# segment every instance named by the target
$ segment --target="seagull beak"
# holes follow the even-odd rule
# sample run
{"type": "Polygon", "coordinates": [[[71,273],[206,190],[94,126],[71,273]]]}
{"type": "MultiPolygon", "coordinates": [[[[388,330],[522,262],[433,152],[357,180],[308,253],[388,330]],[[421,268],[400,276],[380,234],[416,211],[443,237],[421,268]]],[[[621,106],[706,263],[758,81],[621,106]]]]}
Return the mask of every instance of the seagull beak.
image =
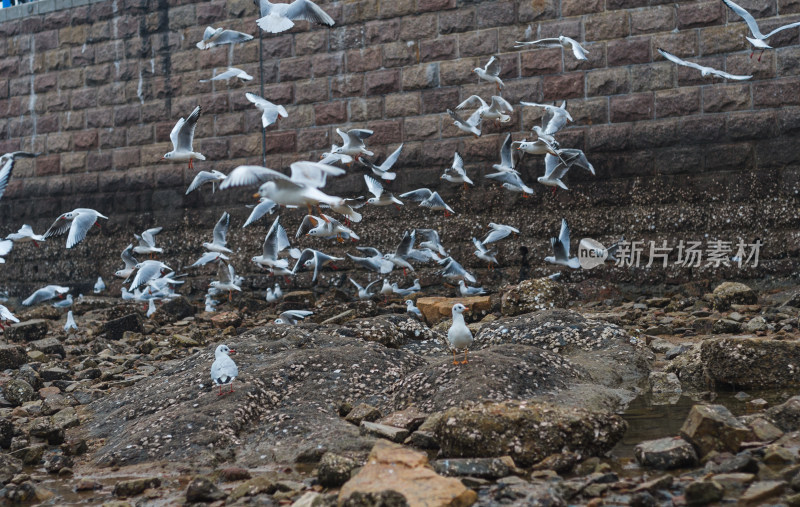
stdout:
{"type": "Polygon", "coordinates": [[[162,161],[166,160],[165,157],[161,157],[160,160],[162,161]]]}
{"type": "Polygon", "coordinates": [[[236,354],[236,350],[232,349],[229,349],[229,355],[234,355],[236,354]]]}
{"type": "Polygon", "coordinates": [[[254,193],[253,196],[253,198],[257,199],[261,199],[259,198],[261,197],[259,193],[254,193]]]}

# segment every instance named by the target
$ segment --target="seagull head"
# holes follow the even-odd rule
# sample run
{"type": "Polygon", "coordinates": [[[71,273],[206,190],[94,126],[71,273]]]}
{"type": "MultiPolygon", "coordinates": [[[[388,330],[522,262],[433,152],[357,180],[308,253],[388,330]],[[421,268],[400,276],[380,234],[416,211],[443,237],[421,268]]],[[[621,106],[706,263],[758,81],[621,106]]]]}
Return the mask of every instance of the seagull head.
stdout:
{"type": "Polygon", "coordinates": [[[276,324],[287,324],[282,318],[278,318],[274,320],[275,325],[276,324]]]}
{"type": "MultiPolygon", "coordinates": [[[[464,311],[468,309],[466,306],[460,303],[458,303],[453,306],[452,311],[454,314],[456,313],[460,314],[464,312],[464,311]]],[[[462,279],[461,284],[463,284],[463,280],[462,279]]]]}
{"type": "Polygon", "coordinates": [[[216,348],[215,353],[215,357],[219,357],[221,355],[229,355],[237,353],[234,349],[230,349],[227,345],[221,344],[216,348]]]}

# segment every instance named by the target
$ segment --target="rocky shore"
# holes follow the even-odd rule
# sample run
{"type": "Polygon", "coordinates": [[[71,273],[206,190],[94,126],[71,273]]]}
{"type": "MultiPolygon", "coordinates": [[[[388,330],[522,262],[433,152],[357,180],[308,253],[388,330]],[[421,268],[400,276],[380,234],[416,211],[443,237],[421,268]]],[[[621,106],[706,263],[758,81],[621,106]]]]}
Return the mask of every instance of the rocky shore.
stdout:
{"type": "Polygon", "coordinates": [[[0,481],[0,496],[8,503],[72,503],[126,505],[198,503],[318,506],[329,505],[699,505],[722,503],[800,505],[800,292],[725,282],[715,287],[693,282],[659,294],[644,294],[594,280],[568,284],[542,277],[471,299],[467,322],[476,339],[468,364],[454,365],[445,343],[450,308],[457,300],[433,293],[417,298],[423,321],[407,316],[401,302],[358,301],[336,288],[324,293],[291,291],[276,306],[244,293],[208,314],[184,296],[164,304],[148,319],[142,307],[103,297],[85,297],[72,307],[80,329],[65,333],[63,312],[45,305],[18,314],[21,322],[6,329],[0,351],[0,481]],[[625,410],[634,399],[667,406],[689,396],[695,402],[678,431],[638,442],[630,456],[615,451],[629,428],[625,410]],[[221,342],[235,348],[239,374],[230,393],[219,397],[208,376],[214,349],[221,342]],[[271,323],[280,311],[299,307],[316,312],[307,322],[291,327],[271,323]],[[714,399],[725,390],[746,401],[746,413],[734,413],[714,399]]]}

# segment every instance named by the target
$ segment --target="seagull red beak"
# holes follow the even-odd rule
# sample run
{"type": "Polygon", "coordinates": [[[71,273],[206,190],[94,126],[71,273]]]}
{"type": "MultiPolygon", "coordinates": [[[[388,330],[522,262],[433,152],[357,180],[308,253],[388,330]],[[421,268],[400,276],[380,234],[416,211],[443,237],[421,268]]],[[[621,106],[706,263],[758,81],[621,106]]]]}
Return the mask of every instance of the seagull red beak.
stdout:
{"type": "Polygon", "coordinates": [[[234,355],[236,354],[236,350],[232,349],[229,349],[229,355],[234,355]]]}

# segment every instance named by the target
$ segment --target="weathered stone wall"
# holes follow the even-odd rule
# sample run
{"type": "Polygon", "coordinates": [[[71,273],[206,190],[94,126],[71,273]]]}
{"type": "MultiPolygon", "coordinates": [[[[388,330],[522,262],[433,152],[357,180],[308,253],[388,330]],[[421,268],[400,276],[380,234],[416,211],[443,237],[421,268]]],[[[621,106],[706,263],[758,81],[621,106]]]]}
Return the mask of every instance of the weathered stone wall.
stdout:
{"type": "MultiPolygon", "coordinates": [[[[624,233],[628,239],[763,239],[763,267],[747,276],[792,272],[800,255],[800,150],[796,149],[800,124],[800,29],[787,30],[769,41],[777,48],[751,59],[745,38],[746,26],[718,1],[594,0],[459,1],[455,0],[376,0],[320,2],[337,22],[331,30],[301,23],[289,33],[263,36],[261,53],[252,1],[114,0],[45,0],[0,12],[0,151],[31,150],[43,153],[36,161],[20,160],[0,207],[3,234],[30,222],[39,233],[61,212],[78,207],[94,207],[112,218],[82,245],[65,253],[60,239],[39,250],[18,247],[1,270],[7,286],[37,285],[45,281],[86,282],[119,268],[117,253],[145,226],[163,225],[167,261],[187,264],[223,209],[231,211],[236,229],[243,222],[252,189],[183,194],[197,169],[229,171],[241,163],[261,163],[262,145],[259,114],[244,98],[244,91],[260,92],[259,77],[263,70],[264,96],[287,107],[289,117],[267,130],[266,165],[279,169],[298,159],[313,158],[339,140],[335,127],[367,127],[376,130],[369,143],[380,157],[405,142],[393,190],[438,186],[459,214],[449,221],[409,204],[402,211],[365,209],[366,221],[357,228],[365,244],[393,245],[407,226],[441,228],[462,263],[475,266],[468,238],[491,220],[519,225],[531,250],[533,271],[537,270],[562,217],[569,219],[575,244],[586,235],[605,241],[624,233]],[[566,100],[576,122],[558,136],[562,146],[583,148],[597,169],[597,177],[573,171],[566,180],[571,190],[552,196],[541,185],[531,200],[498,191],[483,176],[494,162],[507,131],[519,139],[540,119],[538,110],[518,108],[510,125],[488,126],[482,138],[461,135],[444,112],[471,94],[492,95],[493,85],[479,85],[472,69],[485,63],[490,55],[500,55],[509,102],[566,100]],[[199,103],[203,108],[195,145],[208,158],[192,171],[183,165],[161,162],[173,124],[199,103]],[[533,37],[567,35],[586,42],[590,60],[582,63],[556,49],[517,50],[512,47],[529,27],[533,37]],[[755,75],[752,81],[724,83],[662,60],[658,47],[732,73],[755,75]],[[194,47],[207,24],[252,33],[257,39],[243,45],[200,51],[194,47]],[[460,187],[439,181],[440,168],[450,164],[455,149],[463,155],[476,186],[464,194],[460,187]],[[198,83],[231,64],[257,77],[250,84],[198,83]]],[[[760,18],[765,31],[800,18],[798,0],[740,0],[760,18]]],[[[231,233],[240,269],[259,251],[262,229],[231,233]]],[[[654,270],[610,271],[621,280],[682,280],[696,272],[654,270]]],[[[362,168],[329,183],[331,193],[363,194],[362,168]]],[[[520,165],[526,182],[542,173],[542,160],[527,156],[520,165]]],[[[501,245],[501,257],[506,265],[517,262],[516,243],[501,245]]],[[[291,228],[301,215],[290,212],[283,220],[291,228]]]]}

